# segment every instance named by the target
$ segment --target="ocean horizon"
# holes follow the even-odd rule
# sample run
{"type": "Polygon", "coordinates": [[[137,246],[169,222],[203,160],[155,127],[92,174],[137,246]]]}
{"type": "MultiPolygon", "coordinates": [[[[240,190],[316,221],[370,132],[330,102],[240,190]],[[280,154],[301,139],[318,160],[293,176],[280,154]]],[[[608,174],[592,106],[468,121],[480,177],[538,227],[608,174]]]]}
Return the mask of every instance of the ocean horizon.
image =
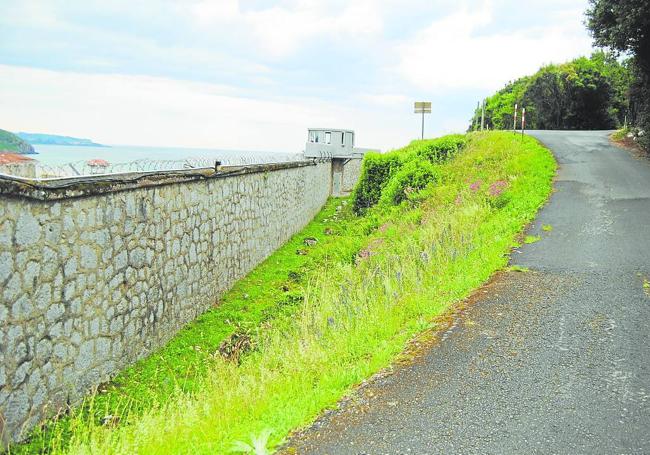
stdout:
{"type": "Polygon", "coordinates": [[[284,161],[301,153],[303,151],[298,151],[290,153],[285,153],[266,151],[252,151],[203,148],[172,147],[136,146],[121,145],[109,146],[88,146],[42,145],[34,144],[34,150],[38,153],[29,157],[47,166],[58,166],[98,159],[106,160],[111,164],[126,163],[143,160],[159,161],[164,160],[174,160],[197,159],[209,160],[253,162],[258,161],[268,162],[273,160],[284,161]]]}

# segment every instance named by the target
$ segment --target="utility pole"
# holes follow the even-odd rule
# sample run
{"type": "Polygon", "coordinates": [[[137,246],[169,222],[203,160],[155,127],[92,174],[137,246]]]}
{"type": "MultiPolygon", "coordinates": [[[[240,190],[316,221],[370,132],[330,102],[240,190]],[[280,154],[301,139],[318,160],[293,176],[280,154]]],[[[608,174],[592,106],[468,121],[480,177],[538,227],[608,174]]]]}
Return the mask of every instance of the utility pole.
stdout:
{"type": "Polygon", "coordinates": [[[484,129],[485,121],[485,100],[483,100],[481,112],[481,131],[485,130],[484,129]]]}

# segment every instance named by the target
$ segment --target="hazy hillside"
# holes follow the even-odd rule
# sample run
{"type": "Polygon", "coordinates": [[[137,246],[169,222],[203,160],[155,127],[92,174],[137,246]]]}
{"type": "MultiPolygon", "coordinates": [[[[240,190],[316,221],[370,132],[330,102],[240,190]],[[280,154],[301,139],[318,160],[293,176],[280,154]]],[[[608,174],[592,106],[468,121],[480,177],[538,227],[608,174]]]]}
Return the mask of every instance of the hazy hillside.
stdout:
{"type": "Polygon", "coordinates": [[[47,134],[37,133],[18,132],[18,136],[24,140],[31,144],[44,145],[56,145],[79,146],[104,146],[104,145],[96,143],[88,139],[65,136],[47,134]]]}
{"type": "Polygon", "coordinates": [[[16,135],[10,132],[0,129],[0,152],[5,152],[5,151],[22,154],[34,154],[36,153],[33,147],[28,143],[16,135]]]}

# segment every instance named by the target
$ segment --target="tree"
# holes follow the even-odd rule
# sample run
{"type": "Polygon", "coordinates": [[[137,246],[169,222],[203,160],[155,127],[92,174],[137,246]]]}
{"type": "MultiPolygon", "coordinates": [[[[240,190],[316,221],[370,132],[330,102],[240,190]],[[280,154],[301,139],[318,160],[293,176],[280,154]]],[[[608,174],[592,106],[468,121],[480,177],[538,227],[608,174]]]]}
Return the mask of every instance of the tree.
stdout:
{"type": "Polygon", "coordinates": [[[641,137],[642,143],[646,148],[650,147],[647,134],[650,130],[650,0],[590,0],[590,6],[587,12],[587,25],[592,34],[596,44],[620,53],[629,53],[633,55],[633,60],[630,70],[634,77],[629,90],[629,113],[632,122],[646,131],[646,135],[641,137]]]}
{"type": "MultiPolygon", "coordinates": [[[[526,108],[526,126],[531,129],[611,129],[623,124],[626,109],[630,78],[629,68],[620,62],[610,53],[598,51],[589,58],[582,57],[561,65],[552,64],[545,66],[532,76],[522,78],[508,84],[502,89],[486,100],[486,125],[498,129],[510,129],[513,124],[514,105],[526,108]]],[[[474,113],[473,125],[480,124],[480,109],[474,113]]]]}
{"type": "Polygon", "coordinates": [[[616,82],[607,75],[596,59],[579,58],[574,61],[572,66],[567,69],[567,97],[569,104],[566,116],[566,121],[573,129],[611,129],[621,124],[623,120],[616,117],[617,110],[614,106],[614,93],[613,86],[616,82]]]}
{"type": "Polygon", "coordinates": [[[530,83],[525,91],[524,102],[526,106],[535,105],[535,115],[529,115],[529,123],[532,127],[540,129],[564,129],[568,128],[566,121],[566,75],[560,66],[553,65],[548,65],[537,72],[531,79],[530,83]]]}
{"type": "Polygon", "coordinates": [[[647,73],[650,69],[650,0],[590,0],[590,7],[587,11],[587,25],[592,34],[597,45],[621,52],[628,52],[633,54],[640,65],[647,73]]]}

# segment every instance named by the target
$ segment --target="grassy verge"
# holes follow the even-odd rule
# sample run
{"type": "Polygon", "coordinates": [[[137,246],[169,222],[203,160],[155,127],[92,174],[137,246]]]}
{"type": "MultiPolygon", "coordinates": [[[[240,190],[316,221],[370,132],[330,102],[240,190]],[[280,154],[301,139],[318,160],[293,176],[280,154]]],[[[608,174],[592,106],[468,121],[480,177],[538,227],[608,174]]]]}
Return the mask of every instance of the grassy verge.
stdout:
{"type": "Polygon", "coordinates": [[[549,194],[555,165],[550,153],[531,138],[498,132],[471,135],[464,151],[454,159],[438,166],[436,184],[411,193],[397,206],[379,204],[358,217],[342,201],[332,200],[312,224],[229,292],[222,305],[200,318],[170,343],[165,349],[119,376],[115,384],[93,398],[79,411],[34,438],[30,447],[57,453],[228,453],[236,441],[250,441],[250,435],[270,434],[269,447],[280,443],[290,430],[308,424],[325,408],[332,405],[355,385],[390,363],[413,335],[431,326],[431,319],[465,296],[507,264],[510,247],[525,224],[532,219],[549,194]],[[221,342],[234,332],[245,330],[250,349],[233,361],[214,354],[221,342]],[[99,422],[102,415],[119,415],[119,420],[99,422]],[[309,247],[304,244],[305,237],[315,237],[319,242],[309,247]]]}

